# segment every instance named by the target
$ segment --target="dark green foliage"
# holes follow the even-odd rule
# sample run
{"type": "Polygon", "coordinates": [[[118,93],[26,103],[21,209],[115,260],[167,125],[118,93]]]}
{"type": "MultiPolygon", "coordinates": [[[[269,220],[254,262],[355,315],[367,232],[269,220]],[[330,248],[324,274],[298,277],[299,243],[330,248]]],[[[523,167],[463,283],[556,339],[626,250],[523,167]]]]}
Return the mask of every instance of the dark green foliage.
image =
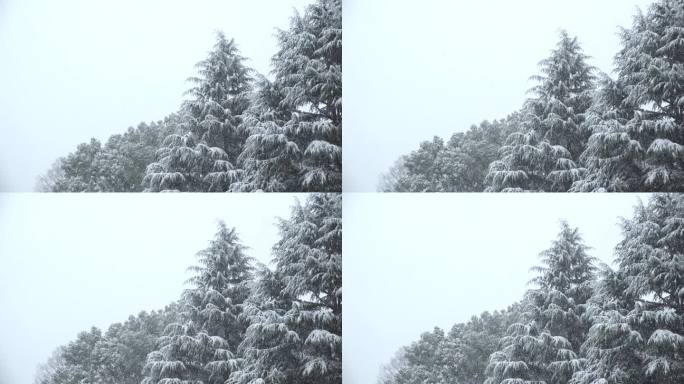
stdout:
{"type": "Polygon", "coordinates": [[[342,339],[342,198],[340,194],[317,194],[309,196],[304,205],[296,205],[289,219],[280,221],[281,239],[273,248],[275,271],[263,269],[252,296],[245,310],[245,317],[249,322],[245,338],[240,347],[245,360],[244,368],[230,376],[230,383],[296,384],[326,384],[341,383],[342,339]]]}
{"type": "Polygon", "coordinates": [[[247,136],[242,124],[243,114],[249,106],[249,93],[252,87],[251,69],[244,65],[245,58],[241,57],[233,39],[229,40],[219,32],[214,46],[206,59],[197,63],[197,76],[188,80],[195,85],[185,93],[192,97],[185,101],[181,109],[181,132],[167,137],[156,154],[156,161],[150,164],[142,182],[148,191],[157,192],[167,190],[174,190],[190,192],[219,191],[227,191],[238,176],[234,168],[247,136]]]}
{"type": "Polygon", "coordinates": [[[580,157],[580,161],[586,169],[585,177],[573,184],[571,191],[586,192],[600,191],[617,192],[640,190],[643,164],[643,149],[638,141],[632,139],[626,125],[632,114],[621,107],[626,97],[625,91],[621,84],[604,75],[599,82],[599,88],[594,97],[594,103],[587,113],[586,125],[592,133],[588,140],[586,149],[580,157]]]}
{"type": "Polygon", "coordinates": [[[638,206],[632,218],[622,222],[624,238],[616,248],[616,272],[606,268],[590,309],[593,324],[583,347],[588,361],[586,369],[577,373],[573,379],[574,383],[593,383],[600,379],[605,384],[624,383],[659,383],[668,384],[681,383],[684,379],[684,195],[662,195],[653,196],[647,204],[638,206]]]}
{"type": "Polygon", "coordinates": [[[188,281],[191,286],[184,291],[179,302],[162,312],[142,313],[123,324],[113,324],[104,335],[97,329],[80,334],[77,340],[59,349],[38,372],[36,382],[40,384],[128,383],[163,384],[173,383],[188,384],[258,383],[267,384],[341,384],[342,309],[342,194],[310,194],[304,204],[295,204],[290,218],[278,220],[281,238],[273,247],[273,270],[261,264],[254,271],[252,259],[245,254],[246,249],[239,241],[236,231],[220,223],[216,235],[206,248],[197,254],[197,265],[189,268],[193,275],[188,281]]]}
{"type": "Polygon", "coordinates": [[[541,253],[541,265],[533,268],[538,274],[531,282],[537,287],[527,291],[523,303],[523,315],[521,321],[510,326],[497,352],[493,353],[486,371],[488,384],[506,383],[511,381],[529,384],[543,382],[549,384],[565,384],[581,366],[579,351],[589,326],[583,315],[586,309],[586,304],[592,294],[591,284],[594,278],[593,258],[587,255],[588,247],[584,245],[577,229],[571,229],[566,222],[562,222],[559,235],[550,248],[541,253]]]}
{"type": "MultiPolygon", "coordinates": [[[[492,161],[485,182],[487,191],[543,191],[554,192],[577,191],[583,192],[596,191],[622,192],[633,191],[682,192],[684,187],[684,7],[681,0],[658,0],[649,6],[646,13],[638,12],[631,27],[620,31],[622,47],[615,58],[615,81],[602,73],[596,90],[594,68],[589,65],[576,39],[563,32],[558,45],[549,58],[540,63],[541,75],[531,77],[539,83],[531,91],[534,97],[526,102],[522,110],[521,128],[512,133],[500,148],[500,156],[492,161]]],[[[468,172],[476,166],[461,168],[458,162],[448,161],[442,156],[431,156],[430,151],[439,146],[438,142],[422,145],[419,151],[402,157],[390,171],[380,189],[387,191],[441,191],[451,178],[466,179],[466,187],[458,190],[478,190],[480,181],[467,179],[468,172]]]]}
{"type": "Polygon", "coordinates": [[[164,336],[159,338],[158,349],[150,353],[144,368],[146,376],[143,382],[147,384],[173,382],[224,383],[233,371],[237,370],[239,363],[236,355],[237,347],[243,338],[246,325],[239,320],[243,304],[249,293],[249,285],[252,280],[252,259],[244,254],[245,247],[240,243],[235,229],[228,229],[222,221],[214,238],[208,247],[197,254],[199,264],[188,269],[195,274],[187,281],[193,286],[184,292],[180,302],[180,312],[178,321],[169,325],[164,331],[164,336]]]}
{"type": "Polygon", "coordinates": [[[583,171],[575,164],[584,150],[589,133],[584,124],[585,113],[591,105],[591,92],[594,86],[594,68],[586,63],[587,57],[582,51],[577,39],[571,37],[563,30],[556,48],[547,59],[540,61],[541,74],[531,77],[539,83],[529,91],[535,96],[527,101],[523,110],[523,129],[511,135],[501,149],[500,160],[493,162],[486,178],[490,191],[566,191],[571,187],[573,182],[581,178],[583,171]]]}
{"type": "Polygon", "coordinates": [[[134,191],[241,192],[245,191],[292,192],[341,192],[342,144],[342,5],[340,0],[318,0],[307,7],[303,15],[295,14],[288,29],[277,31],[278,50],[272,59],[274,81],[254,74],[238,51],[236,43],[219,32],[214,46],[205,59],[197,63],[197,75],[188,79],[193,85],[185,94],[191,97],[184,102],[167,129],[163,129],[152,144],[145,140],[143,147],[128,148],[128,142],[138,143],[138,138],[112,136],[111,148],[96,141],[81,145],[75,153],[58,160],[38,182],[39,191],[78,191],[95,192],[134,191]]]}
{"type": "Polygon", "coordinates": [[[306,8],[304,15],[295,15],[291,20],[290,29],[278,31],[279,50],[273,58],[275,79],[272,83],[263,78],[248,125],[250,134],[240,160],[246,172],[243,180],[232,187],[236,191],[280,191],[295,190],[324,192],[341,191],[342,125],[342,4],[340,0],[319,0],[306,8]]]}
{"type": "Polygon", "coordinates": [[[643,190],[660,191],[684,191],[684,7],[681,0],[659,0],[650,6],[646,14],[638,14],[634,21],[632,28],[623,30],[621,35],[623,48],[616,57],[618,80],[623,86],[626,94],[622,107],[633,113],[633,118],[626,124],[631,137],[639,142],[645,153],[643,190]]]}
{"type": "Polygon", "coordinates": [[[531,282],[537,286],[527,292],[521,304],[509,316],[475,319],[465,325],[456,325],[446,337],[441,330],[423,335],[420,341],[402,349],[382,373],[380,384],[411,383],[482,383],[486,373],[486,383],[605,384],[674,384],[684,381],[684,195],[659,194],[651,197],[646,205],[638,204],[632,218],[622,220],[623,239],[615,249],[615,269],[603,264],[598,274],[577,231],[563,222],[558,238],[549,249],[541,253],[542,265],[533,269],[539,273],[531,282]],[[488,364],[481,359],[484,351],[492,352],[488,364]]]}

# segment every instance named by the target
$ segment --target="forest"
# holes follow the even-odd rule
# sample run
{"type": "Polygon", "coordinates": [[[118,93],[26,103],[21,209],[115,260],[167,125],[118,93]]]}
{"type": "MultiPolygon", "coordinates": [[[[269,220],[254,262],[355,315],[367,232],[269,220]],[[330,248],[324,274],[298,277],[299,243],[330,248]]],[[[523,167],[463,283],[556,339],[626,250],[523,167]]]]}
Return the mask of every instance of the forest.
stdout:
{"type": "Polygon", "coordinates": [[[215,235],[206,248],[196,253],[196,264],[187,268],[191,275],[180,298],[163,309],[131,316],[125,322],[113,324],[105,331],[95,328],[79,333],[76,339],[56,349],[48,361],[37,369],[35,384],[109,383],[114,384],[229,383],[236,384],[303,383],[341,383],[342,323],[342,198],[340,194],[309,194],[304,203],[296,202],[288,219],[278,219],[280,238],[272,249],[272,268],[258,263],[248,255],[248,248],[241,242],[236,230],[221,222],[215,235]]]}
{"type": "Polygon", "coordinates": [[[456,133],[447,141],[437,137],[421,143],[418,149],[399,158],[386,174],[382,175],[378,189],[385,192],[510,192],[533,191],[558,192],[680,192],[684,191],[684,3],[680,0],[659,0],[649,6],[646,12],[638,11],[630,28],[620,28],[621,47],[614,59],[614,78],[592,67],[577,38],[563,31],[555,48],[539,64],[539,73],[530,78],[536,83],[529,91],[530,96],[519,110],[502,119],[482,122],[466,131],[456,133]]]}
{"type": "Polygon", "coordinates": [[[149,192],[172,191],[195,192],[341,192],[342,124],[342,0],[317,0],[301,14],[295,13],[287,30],[278,30],[276,35],[279,49],[272,58],[272,80],[248,67],[235,42],[219,32],[212,50],[196,66],[196,75],[188,79],[192,86],[185,92],[186,98],[179,109],[160,120],[129,128],[125,133],[112,135],[104,144],[94,138],[77,146],[75,151],[57,159],[49,170],[38,178],[36,190],[47,192],[149,192]]]}
{"type": "Polygon", "coordinates": [[[531,286],[520,300],[503,310],[472,317],[468,322],[456,324],[447,332],[439,328],[421,335],[420,339],[400,349],[392,360],[381,368],[378,384],[473,383],[498,384],[674,384],[684,382],[684,194],[655,194],[646,203],[639,201],[631,218],[621,218],[622,238],[614,250],[614,262],[612,266],[599,263],[577,229],[562,221],[557,238],[539,255],[540,263],[532,268],[535,275],[529,282],[531,286]]]}

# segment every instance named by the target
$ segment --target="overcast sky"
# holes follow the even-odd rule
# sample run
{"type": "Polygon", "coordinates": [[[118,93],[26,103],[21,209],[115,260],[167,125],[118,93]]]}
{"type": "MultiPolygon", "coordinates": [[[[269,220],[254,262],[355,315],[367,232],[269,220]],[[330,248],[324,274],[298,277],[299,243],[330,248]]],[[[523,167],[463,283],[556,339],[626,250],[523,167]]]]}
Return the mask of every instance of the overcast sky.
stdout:
{"type": "Polygon", "coordinates": [[[594,58],[589,62],[604,71],[611,71],[613,55],[619,50],[618,26],[629,26],[638,6],[644,8],[651,0],[582,0],[570,1],[528,0],[512,1],[508,0],[458,1],[429,0],[416,2],[345,0],[343,14],[344,40],[343,82],[345,101],[343,187],[345,191],[376,191],[380,174],[386,171],[399,156],[418,148],[419,143],[436,135],[447,139],[455,132],[467,130],[471,125],[482,121],[503,118],[521,106],[532,83],[527,78],[537,73],[537,63],[546,57],[555,45],[561,28],[578,37],[586,53],[594,58]]]}
{"type": "Polygon", "coordinates": [[[104,142],[111,134],[120,133],[142,121],[156,121],[177,110],[183,98],[182,94],[189,86],[184,80],[194,74],[194,63],[204,59],[215,40],[214,31],[218,29],[235,39],[243,55],[251,59],[246,63],[264,75],[270,70],[270,58],[276,51],[275,28],[287,28],[295,9],[302,11],[311,0],[208,0],[186,1],[150,0],[112,0],[100,1],[78,0],[0,0],[0,134],[0,191],[33,191],[36,177],[46,171],[55,159],[74,150],[78,144],[94,137],[104,142]]]}
{"type": "Polygon", "coordinates": [[[617,217],[630,217],[639,198],[647,201],[648,195],[624,194],[351,194],[345,194],[343,218],[345,227],[343,277],[345,304],[343,320],[344,333],[343,352],[343,381],[347,384],[375,384],[381,364],[387,363],[399,348],[418,339],[421,333],[432,330],[436,325],[448,331],[452,326],[486,310],[502,309],[522,298],[527,282],[534,276],[528,270],[539,262],[538,254],[550,246],[559,231],[559,220],[565,218],[573,228],[578,226],[586,244],[594,248],[589,253],[605,262],[612,262],[614,246],[622,239],[617,217]]]}
{"type": "Polygon", "coordinates": [[[196,263],[195,254],[206,247],[217,230],[217,219],[223,219],[229,227],[236,228],[244,245],[250,247],[248,254],[265,263],[271,260],[270,249],[279,238],[275,217],[288,218],[296,196],[304,203],[305,195],[281,194],[153,194],[0,194],[0,318],[0,384],[32,384],[37,363],[44,363],[55,348],[74,339],[78,333],[96,326],[105,329],[112,323],[124,321],[132,314],[145,310],[159,309],[179,298],[187,278],[186,268],[196,263]]]}

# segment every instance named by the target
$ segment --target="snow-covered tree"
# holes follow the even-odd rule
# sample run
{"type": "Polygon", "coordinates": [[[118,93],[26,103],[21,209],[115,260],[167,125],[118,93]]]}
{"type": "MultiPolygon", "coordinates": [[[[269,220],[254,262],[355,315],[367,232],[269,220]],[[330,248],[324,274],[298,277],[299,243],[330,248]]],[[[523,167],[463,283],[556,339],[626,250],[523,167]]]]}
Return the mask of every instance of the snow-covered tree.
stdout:
{"type": "Polygon", "coordinates": [[[37,190],[43,192],[137,192],[142,191],[142,181],[147,165],[154,160],[155,152],[160,146],[164,138],[175,130],[178,124],[178,116],[173,114],[157,122],[141,123],[135,128],[131,127],[123,134],[111,135],[104,145],[94,138],[88,143],[81,143],[74,152],[56,161],[47,173],[38,180],[37,190]]]}
{"type": "Polygon", "coordinates": [[[500,152],[501,160],[496,160],[490,164],[486,180],[489,185],[485,191],[498,192],[551,191],[564,191],[571,186],[573,182],[581,177],[582,172],[573,161],[569,159],[570,154],[564,147],[557,145],[551,145],[547,140],[539,139],[537,134],[533,131],[515,132],[508,137],[505,145],[501,147],[500,152]]]}
{"type": "Polygon", "coordinates": [[[486,372],[488,384],[509,383],[535,383],[556,384],[567,383],[573,374],[583,366],[578,352],[589,326],[583,315],[586,309],[586,304],[592,294],[592,284],[594,276],[593,258],[587,254],[588,247],[584,244],[577,229],[571,228],[566,222],[562,222],[560,233],[550,248],[541,253],[541,265],[532,269],[539,273],[531,282],[535,284],[536,288],[528,290],[523,303],[524,309],[522,321],[509,327],[507,336],[502,339],[500,350],[492,354],[486,372]]]}
{"type": "Polygon", "coordinates": [[[157,160],[148,165],[143,182],[147,191],[157,192],[167,190],[190,191],[227,191],[232,183],[238,179],[239,172],[234,169],[237,159],[243,148],[247,135],[243,125],[243,114],[249,106],[249,94],[252,88],[251,70],[244,63],[245,58],[240,55],[235,42],[218,32],[216,43],[206,59],[196,64],[198,75],[187,79],[195,85],[186,92],[191,98],[185,101],[179,113],[181,117],[180,132],[169,135],[156,154],[157,160]]]}
{"type": "Polygon", "coordinates": [[[275,80],[272,84],[262,83],[269,102],[260,106],[268,109],[259,108],[250,126],[250,136],[247,141],[241,161],[246,169],[246,179],[234,187],[238,190],[283,190],[296,181],[299,190],[322,192],[341,190],[342,124],[342,2],[338,0],[318,0],[307,7],[303,15],[295,14],[288,29],[278,31],[279,50],[273,58],[275,80]],[[269,117],[263,118],[270,108],[269,117]]]}
{"type": "Polygon", "coordinates": [[[245,118],[245,125],[249,131],[249,136],[246,141],[243,151],[238,158],[238,162],[243,171],[241,179],[231,185],[231,190],[236,192],[247,191],[258,191],[273,192],[301,190],[301,162],[302,156],[299,145],[291,140],[284,128],[291,114],[281,104],[284,97],[282,89],[278,88],[278,84],[270,81],[264,77],[259,77],[257,84],[257,90],[254,95],[251,106],[245,118]]]}
{"type": "Polygon", "coordinates": [[[246,326],[240,319],[243,303],[249,294],[249,285],[252,280],[252,259],[244,254],[245,248],[240,242],[235,229],[229,229],[222,221],[214,238],[208,247],[197,254],[199,265],[188,268],[195,274],[188,281],[193,287],[184,292],[181,301],[181,313],[179,321],[168,326],[165,331],[165,335],[159,339],[159,349],[149,354],[144,370],[146,377],[142,383],[148,384],[181,383],[224,383],[232,372],[238,369],[240,361],[236,354],[237,348],[243,337],[246,326]]]}
{"type": "Polygon", "coordinates": [[[434,331],[421,334],[420,339],[404,349],[403,354],[405,361],[405,365],[399,369],[390,382],[394,384],[442,383],[452,382],[455,377],[454,366],[451,362],[460,358],[457,343],[447,337],[442,329],[435,327],[434,331]]]}
{"type": "Polygon", "coordinates": [[[684,191],[684,7],[681,0],[659,0],[650,5],[646,14],[640,13],[635,17],[632,28],[623,30],[621,35],[623,47],[616,57],[618,80],[623,84],[626,95],[623,107],[633,112],[633,116],[626,124],[632,138],[639,142],[645,153],[643,190],[660,191],[684,191]]]}
{"type": "Polygon", "coordinates": [[[502,148],[499,160],[492,163],[487,179],[490,191],[518,191],[523,190],[566,191],[571,187],[572,183],[581,177],[582,171],[577,164],[580,155],[584,150],[589,133],[584,123],[586,112],[591,105],[591,93],[594,81],[594,68],[587,64],[587,56],[583,53],[578,41],[562,31],[556,48],[552,51],[550,56],[540,62],[541,74],[531,77],[539,83],[529,91],[535,96],[527,101],[524,108],[523,131],[511,134],[502,148]]]}
{"type": "Polygon", "coordinates": [[[601,79],[599,88],[596,92],[593,104],[587,114],[586,124],[593,134],[588,139],[587,147],[580,157],[580,162],[587,169],[584,177],[573,184],[571,191],[586,192],[600,191],[617,192],[640,190],[643,164],[643,150],[639,142],[631,138],[627,125],[631,114],[622,107],[627,95],[619,82],[603,75],[601,79]]]}
{"type": "Polygon", "coordinates": [[[445,192],[446,185],[446,180],[449,170],[446,165],[445,152],[446,150],[444,140],[436,136],[430,141],[425,141],[420,144],[418,149],[407,155],[402,156],[396,163],[385,179],[385,185],[382,191],[387,192],[445,192]]]}
{"type": "Polygon", "coordinates": [[[238,179],[239,171],[234,169],[225,151],[218,147],[210,147],[203,142],[197,142],[193,133],[187,133],[183,135],[177,134],[170,135],[164,139],[163,145],[157,152],[157,161],[148,165],[142,184],[147,186],[146,191],[155,192],[174,190],[188,192],[210,192],[227,190],[231,183],[238,179]]]}
{"type": "Polygon", "coordinates": [[[94,327],[89,331],[80,333],[75,340],[55,350],[53,354],[45,364],[39,367],[35,379],[35,384],[97,384],[139,384],[143,378],[142,369],[146,355],[153,350],[156,340],[162,333],[165,326],[173,321],[177,307],[173,304],[160,311],[142,312],[136,316],[130,316],[125,323],[116,323],[110,326],[105,333],[94,327]]]}
{"type": "Polygon", "coordinates": [[[617,80],[605,79],[590,114],[589,121],[593,132],[581,161],[587,166],[587,176],[573,185],[575,191],[684,191],[684,13],[680,0],[669,1],[659,0],[650,6],[646,14],[638,13],[631,28],[621,30],[622,48],[616,57],[617,80]]]}
{"type": "Polygon", "coordinates": [[[663,195],[653,196],[647,205],[639,205],[631,219],[623,220],[623,239],[616,248],[616,272],[606,268],[589,312],[593,323],[583,348],[587,357],[587,367],[574,375],[573,382],[578,384],[655,383],[671,384],[684,382],[684,197],[680,195],[663,195]]]}
{"type": "Polygon", "coordinates": [[[377,384],[391,384],[395,382],[396,378],[399,374],[409,363],[405,357],[406,351],[406,347],[401,347],[395,354],[392,358],[388,363],[382,365],[380,369],[380,373],[377,380],[377,384]]]}
{"type": "Polygon", "coordinates": [[[61,176],[52,182],[51,191],[56,192],[100,192],[106,190],[111,181],[107,179],[111,176],[104,173],[101,166],[104,158],[102,145],[99,140],[92,138],[89,143],[83,143],[78,145],[76,150],[65,157],[58,160],[57,164],[61,168],[61,172],[52,169],[52,175],[59,175],[61,176]]]}
{"type": "Polygon", "coordinates": [[[484,373],[490,354],[496,351],[500,340],[505,334],[508,327],[519,320],[520,305],[516,304],[503,311],[485,312],[478,316],[473,316],[468,322],[455,324],[447,334],[439,328],[421,335],[420,340],[401,348],[389,364],[382,367],[377,384],[467,383],[482,383],[485,379],[484,373]]]}
{"type": "Polygon", "coordinates": [[[379,190],[385,192],[482,192],[485,188],[485,178],[490,163],[497,159],[498,152],[507,136],[518,129],[520,117],[518,113],[513,113],[505,119],[490,121],[485,121],[478,125],[473,125],[465,132],[454,133],[447,143],[437,136],[431,141],[422,142],[417,150],[401,157],[386,174],[382,176],[379,190]]]}
{"type": "Polygon", "coordinates": [[[313,194],[308,197],[304,205],[296,204],[290,218],[279,222],[281,238],[273,249],[275,270],[262,269],[258,282],[245,310],[245,317],[250,322],[240,349],[245,359],[244,367],[231,375],[229,383],[295,384],[324,384],[341,382],[342,293],[342,222],[341,217],[342,199],[340,194],[313,194]]]}
{"type": "Polygon", "coordinates": [[[230,162],[234,163],[242,149],[246,136],[241,127],[241,121],[242,115],[249,105],[248,94],[252,87],[251,69],[244,64],[245,58],[241,56],[233,39],[228,40],[222,32],[218,32],[216,43],[206,59],[196,64],[198,75],[187,79],[195,85],[185,93],[192,97],[185,102],[182,109],[185,113],[184,117],[187,131],[191,132],[208,146],[221,148],[225,151],[230,162]]]}

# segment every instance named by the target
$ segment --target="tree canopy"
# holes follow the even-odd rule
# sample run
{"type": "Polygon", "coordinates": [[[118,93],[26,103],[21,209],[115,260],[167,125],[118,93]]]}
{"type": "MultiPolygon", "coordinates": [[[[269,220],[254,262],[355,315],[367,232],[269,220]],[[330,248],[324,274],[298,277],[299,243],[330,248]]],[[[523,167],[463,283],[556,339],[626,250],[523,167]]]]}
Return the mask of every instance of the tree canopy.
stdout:
{"type": "Polygon", "coordinates": [[[150,192],[173,191],[200,192],[341,192],[342,121],[342,5],[340,0],[317,0],[291,18],[289,29],[277,30],[278,51],[272,56],[272,70],[268,77],[257,73],[246,64],[247,58],[241,56],[237,42],[218,31],[214,46],[196,66],[196,74],[187,80],[192,85],[185,93],[186,97],[179,109],[159,122],[141,125],[123,135],[112,135],[104,146],[97,139],[78,145],[75,151],[59,159],[37,182],[37,191],[68,192],[150,192]]]}
{"type": "MultiPolygon", "coordinates": [[[[584,53],[577,38],[562,30],[556,48],[539,63],[539,73],[531,77],[537,84],[530,90],[531,96],[517,113],[513,129],[505,129],[506,136],[499,140],[475,143],[475,151],[482,155],[474,164],[471,158],[453,155],[454,147],[437,138],[421,144],[418,150],[401,157],[387,173],[381,177],[380,190],[401,192],[483,191],[504,192],[535,191],[557,192],[578,191],[584,192],[597,191],[624,192],[629,191],[684,192],[684,42],[684,11],[680,0],[657,0],[643,12],[639,11],[630,27],[620,29],[621,47],[614,60],[615,79],[598,71],[589,64],[590,57],[584,53]]],[[[501,128],[495,124],[487,128],[495,136],[500,135],[501,128]]]]}

